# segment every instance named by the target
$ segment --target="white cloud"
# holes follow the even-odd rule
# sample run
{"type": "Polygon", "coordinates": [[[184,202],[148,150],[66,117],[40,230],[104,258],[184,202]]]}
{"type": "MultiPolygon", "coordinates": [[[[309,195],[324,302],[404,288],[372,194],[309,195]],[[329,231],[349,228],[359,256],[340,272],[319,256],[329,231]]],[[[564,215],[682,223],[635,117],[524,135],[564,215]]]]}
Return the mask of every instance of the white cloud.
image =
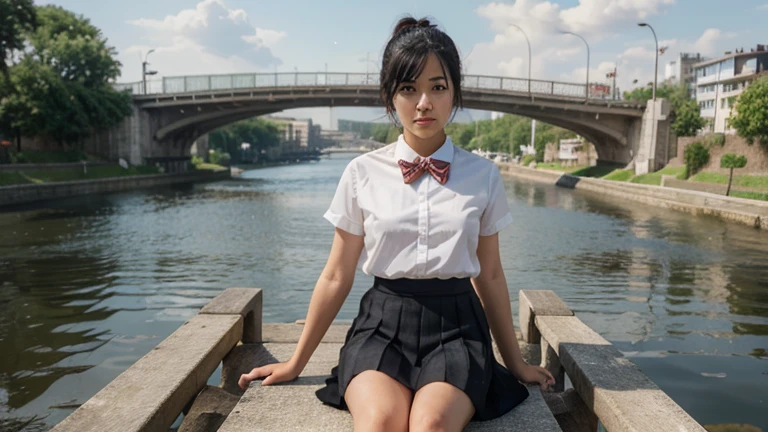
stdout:
{"type": "Polygon", "coordinates": [[[757,6],[757,8],[755,9],[763,11],[768,10],[768,3],[765,4],[757,6]]]}
{"type": "MultiPolygon", "coordinates": [[[[185,9],[174,15],[170,15],[161,20],[146,18],[128,21],[143,31],[144,36],[156,52],[151,58],[152,65],[162,76],[207,73],[219,73],[254,72],[260,69],[269,69],[273,66],[282,64],[281,60],[273,54],[272,49],[287,35],[283,31],[261,28],[254,25],[246,12],[241,9],[229,9],[222,0],[203,0],[198,3],[194,9],[185,9]]],[[[125,65],[135,64],[134,56],[136,52],[147,52],[147,46],[134,45],[125,50],[125,65]]],[[[132,74],[126,73],[124,77],[132,74]]]]}

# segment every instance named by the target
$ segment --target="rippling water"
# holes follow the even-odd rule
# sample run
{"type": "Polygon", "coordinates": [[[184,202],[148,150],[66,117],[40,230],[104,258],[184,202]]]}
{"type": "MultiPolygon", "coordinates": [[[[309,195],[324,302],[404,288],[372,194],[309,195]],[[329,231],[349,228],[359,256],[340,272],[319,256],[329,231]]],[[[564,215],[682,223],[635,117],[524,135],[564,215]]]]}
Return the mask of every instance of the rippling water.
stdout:
{"type": "MultiPolygon", "coordinates": [[[[320,162],[248,171],[238,180],[201,185],[162,188],[128,193],[76,198],[0,213],[0,418],[37,419],[34,423],[44,427],[57,423],[177,328],[227,286],[248,286],[264,288],[264,321],[291,322],[304,317],[314,284],[326,261],[333,233],[332,226],[322,218],[348,158],[338,156],[320,162]]],[[[768,430],[768,233],[746,227],[551,186],[510,179],[505,182],[516,223],[500,234],[503,262],[517,315],[517,289],[552,289],[559,294],[583,321],[611,341],[700,423],[749,423],[768,430]]],[[[359,272],[353,289],[337,318],[353,319],[361,294],[371,285],[371,279],[359,272]]]]}

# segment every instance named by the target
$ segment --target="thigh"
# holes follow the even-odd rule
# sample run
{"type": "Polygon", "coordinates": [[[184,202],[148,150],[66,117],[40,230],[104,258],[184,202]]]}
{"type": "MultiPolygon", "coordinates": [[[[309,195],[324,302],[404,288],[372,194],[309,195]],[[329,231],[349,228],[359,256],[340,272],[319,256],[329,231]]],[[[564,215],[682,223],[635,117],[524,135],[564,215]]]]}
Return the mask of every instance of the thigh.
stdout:
{"type": "Polygon", "coordinates": [[[474,415],[475,409],[469,397],[463,391],[448,383],[442,382],[434,382],[424,386],[416,392],[411,408],[409,423],[411,432],[439,430],[454,431],[462,431],[474,415]]]}
{"type": "Polygon", "coordinates": [[[413,398],[413,392],[408,388],[396,380],[381,372],[372,370],[368,370],[357,375],[350,381],[344,394],[344,398],[354,421],[355,430],[365,430],[406,431],[408,427],[408,421],[410,409],[413,398]]]}

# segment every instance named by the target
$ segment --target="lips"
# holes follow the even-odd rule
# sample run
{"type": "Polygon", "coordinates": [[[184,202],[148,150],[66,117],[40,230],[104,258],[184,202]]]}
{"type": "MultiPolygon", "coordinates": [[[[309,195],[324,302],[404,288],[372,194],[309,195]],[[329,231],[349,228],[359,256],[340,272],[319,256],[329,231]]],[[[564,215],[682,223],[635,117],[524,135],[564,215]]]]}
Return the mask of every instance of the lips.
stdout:
{"type": "Polygon", "coordinates": [[[434,118],[424,117],[423,118],[419,118],[414,121],[417,125],[427,125],[431,124],[436,121],[434,118]]]}

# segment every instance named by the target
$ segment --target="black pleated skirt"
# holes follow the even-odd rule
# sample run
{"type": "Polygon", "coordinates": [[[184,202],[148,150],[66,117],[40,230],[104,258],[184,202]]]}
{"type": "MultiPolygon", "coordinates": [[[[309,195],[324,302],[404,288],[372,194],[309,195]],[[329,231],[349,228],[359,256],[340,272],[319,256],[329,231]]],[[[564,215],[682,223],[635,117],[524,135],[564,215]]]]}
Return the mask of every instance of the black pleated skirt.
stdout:
{"type": "Polygon", "coordinates": [[[472,420],[489,420],[503,415],[528,398],[528,390],[504,367],[495,360],[489,328],[484,311],[469,278],[457,279],[384,279],[376,277],[372,288],[365,293],[361,300],[358,316],[354,319],[340,351],[338,366],[333,368],[325,386],[316,391],[317,397],[324,403],[340,409],[348,409],[343,396],[350,381],[358,374],[367,370],[375,370],[385,373],[415,392],[430,382],[447,382],[465,392],[475,406],[475,413],[472,420]]]}

